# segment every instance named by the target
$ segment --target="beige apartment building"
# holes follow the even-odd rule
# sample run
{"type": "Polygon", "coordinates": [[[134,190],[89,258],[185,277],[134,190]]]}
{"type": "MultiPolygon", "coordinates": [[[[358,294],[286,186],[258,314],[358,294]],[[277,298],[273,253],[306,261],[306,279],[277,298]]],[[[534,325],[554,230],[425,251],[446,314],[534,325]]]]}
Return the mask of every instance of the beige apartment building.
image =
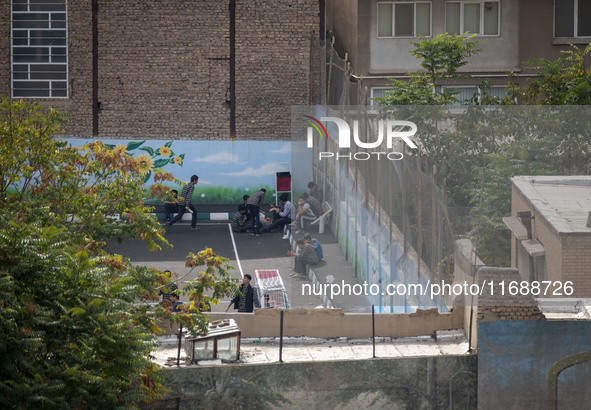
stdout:
{"type": "Polygon", "coordinates": [[[475,35],[482,52],[470,59],[470,63],[460,70],[467,78],[459,79],[451,88],[458,90],[460,99],[470,99],[478,90],[478,84],[483,80],[489,80],[493,87],[488,93],[502,97],[511,72],[511,81],[522,83],[532,75],[532,69],[523,64],[527,60],[538,58],[554,59],[571,44],[585,45],[591,42],[591,3],[583,0],[472,0],[466,1],[426,0],[327,0],[327,28],[335,37],[335,48],[342,58],[346,57],[351,66],[351,81],[360,82],[370,104],[371,98],[383,96],[390,78],[407,78],[406,73],[419,69],[419,61],[409,53],[418,36],[429,38],[445,33],[461,34],[467,32],[475,35]]]}
{"type": "Polygon", "coordinates": [[[517,176],[512,178],[512,207],[511,216],[503,219],[512,234],[511,265],[519,270],[522,278],[529,281],[552,281],[551,288],[558,291],[553,296],[589,297],[591,293],[591,176],[517,176]],[[567,281],[572,282],[572,296],[564,286],[567,281]]]}

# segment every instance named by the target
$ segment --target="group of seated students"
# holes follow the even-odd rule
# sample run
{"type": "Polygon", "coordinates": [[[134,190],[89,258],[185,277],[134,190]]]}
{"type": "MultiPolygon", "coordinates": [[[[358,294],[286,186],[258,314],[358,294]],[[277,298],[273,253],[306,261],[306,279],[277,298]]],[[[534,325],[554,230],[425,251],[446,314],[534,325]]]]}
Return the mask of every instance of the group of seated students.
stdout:
{"type": "MultiPolygon", "coordinates": [[[[309,193],[304,193],[300,196],[296,205],[292,204],[287,193],[280,194],[279,205],[269,205],[269,211],[272,215],[272,222],[267,226],[263,227],[260,218],[261,209],[266,191],[263,187],[250,196],[244,195],[243,202],[235,213],[231,222],[232,230],[236,232],[245,232],[250,231],[251,235],[258,236],[263,233],[282,231],[285,225],[289,227],[293,221],[298,229],[296,233],[303,233],[307,223],[314,221],[322,214],[322,192],[314,182],[308,183],[309,193]]],[[[323,252],[320,243],[306,234],[302,239],[296,241],[297,248],[295,252],[289,251],[288,256],[295,256],[295,265],[291,277],[305,275],[307,265],[315,266],[323,259],[323,252]]],[[[287,233],[282,239],[288,239],[287,233]]]]}
{"type": "MultiPolygon", "coordinates": [[[[240,204],[231,221],[232,228],[234,232],[243,232],[250,231],[252,235],[258,236],[262,233],[278,231],[282,231],[285,225],[290,226],[294,221],[296,226],[303,232],[306,227],[306,222],[311,222],[318,218],[322,213],[322,192],[313,181],[308,184],[311,193],[303,193],[298,200],[297,206],[289,200],[289,196],[286,192],[280,195],[278,205],[269,205],[269,211],[272,215],[272,222],[269,226],[263,227],[260,220],[260,215],[266,191],[264,187],[250,195],[244,195],[243,200],[243,204],[240,204]]],[[[286,234],[283,239],[288,239],[286,234]]]]}
{"type": "Polygon", "coordinates": [[[289,275],[292,277],[306,277],[306,270],[307,266],[317,266],[323,259],[323,251],[322,247],[318,241],[307,234],[301,239],[296,240],[297,247],[295,252],[291,251],[287,251],[289,256],[295,256],[295,262],[293,272],[289,275]]]}

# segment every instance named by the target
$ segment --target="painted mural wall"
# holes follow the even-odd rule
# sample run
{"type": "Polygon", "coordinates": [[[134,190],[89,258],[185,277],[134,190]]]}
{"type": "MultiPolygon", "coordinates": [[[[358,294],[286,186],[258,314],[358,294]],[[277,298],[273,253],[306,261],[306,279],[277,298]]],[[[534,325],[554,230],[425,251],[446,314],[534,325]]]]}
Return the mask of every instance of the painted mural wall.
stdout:
{"type": "Polygon", "coordinates": [[[591,389],[589,389],[591,378],[591,321],[498,321],[479,323],[478,331],[478,409],[591,409],[591,389]]]}
{"type": "MultiPolygon", "coordinates": [[[[292,190],[296,192],[307,190],[306,185],[311,177],[309,154],[299,144],[288,141],[218,141],[172,140],[138,140],[100,139],[111,148],[125,149],[128,154],[141,161],[143,182],[148,186],[154,183],[154,172],[158,169],[172,173],[176,179],[186,182],[190,180],[191,175],[195,174],[199,176],[199,182],[193,195],[198,204],[235,204],[242,203],[243,194],[249,194],[263,187],[267,189],[267,197],[269,201],[274,200],[277,172],[292,172],[292,190]]],[[[79,146],[94,140],[67,138],[67,142],[73,146],[79,146]]],[[[169,184],[170,188],[180,190],[182,185],[169,184]]]]}

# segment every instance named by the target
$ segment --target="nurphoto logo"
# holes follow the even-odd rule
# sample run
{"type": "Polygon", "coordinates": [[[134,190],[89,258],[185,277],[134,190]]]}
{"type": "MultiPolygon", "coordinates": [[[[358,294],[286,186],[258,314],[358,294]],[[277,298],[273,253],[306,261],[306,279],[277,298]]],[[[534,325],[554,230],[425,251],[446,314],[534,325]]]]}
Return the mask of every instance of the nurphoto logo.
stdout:
{"type": "MultiPolygon", "coordinates": [[[[417,145],[409,138],[417,133],[417,128],[416,124],[410,121],[396,120],[379,120],[378,123],[377,137],[372,142],[362,141],[359,137],[359,120],[353,120],[353,141],[357,147],[364,149],[373,149],[381,147],[385,138],[386,142],[386,148],[390,151],[378,151],[340,152],[323,151],[319,152],[319,160],[326,158],[330,158],[356,160],[368,160],[372,158],[381,159],[385,157],[390,160],[402,160],[403,154],[394,150],[394,139],[401,139],[410,149],[418,149],[417,145]]],[[[305,122],[310,125],[307,129],[307,148],[313,148],[314,130],[318,131],[319,137],[328,139],[328,133],[324,123],[332,122],[336,125],[338,136],[337,141],[339,149],[351,149],[351,128],[348,122],[342,118],[334,117],[321,117],[320,120],[308,115],[303,115],[305,122]]]]}

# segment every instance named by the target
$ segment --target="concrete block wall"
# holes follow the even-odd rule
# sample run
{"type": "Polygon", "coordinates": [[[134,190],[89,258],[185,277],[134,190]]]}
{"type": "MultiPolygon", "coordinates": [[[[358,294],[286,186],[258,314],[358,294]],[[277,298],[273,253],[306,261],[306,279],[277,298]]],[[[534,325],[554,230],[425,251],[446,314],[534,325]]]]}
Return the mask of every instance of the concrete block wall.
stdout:
{"type": "MultiPolygon", "coordinates": [[[[221,139],[230,139],[230,109],[227,103],[230,99],[230,24],[229,1],[209,0],[142,1],[98,0],[98,65],[99,137],[221,139]]],[[[319,21],[318,0],[280,0],[272,1],[236,1],[236,139],[290,139],[290,106],[309,103],[311,40],[318,37],[319,21]]],[[[68,5],[70,98],[47,100],[43,103],[70,114],[70,123],[65,130],[66,135],[74,137],[89,137],[93,132],[92,115],[92,2],[88,0],[69,0],[68,5]]],[[[0,37],[0,95],[10,96],[10,2],[0,2],[0,37]]]]}
{"type": "Polygon", "coordinates": [[[342,360],[289,363],[196,366],[165,369],[163,382],[169,391],[163,399],[145,408],[156,409],[196,409],[211,408],[222,409],[239,408],[324,410],[329,409],[414,409],[441,408],[476,409],[477,365],[476,355],[360,360],[342,360]]]}
{"type": "MultiPolygon", "coordinates": [[[[289,309],[284,311],[284,323],[283,336],[288,337],[299,337],[304,336],[322,338],[333,338],[344,337],[356,339],[372,337],[372,315],[364,313],[345,313],[340,309],[289,309]]],[[[430,335],[437,330],[449,330],[461,328],[464,314],[463,308],[459,306],[449,313],[438,313],[436,309],[422,310],[409,314],[384,314],[375,315],[375,322],[376,336],[389,337],[406,337],[426,335],[430,335]]],[[[233,318],[241,330],[241,335],[246,338],[261,337],[280,337],[280,309],[260,309],[252,313],[207,313],[209,320],[215,320],[233,318]]]]}

